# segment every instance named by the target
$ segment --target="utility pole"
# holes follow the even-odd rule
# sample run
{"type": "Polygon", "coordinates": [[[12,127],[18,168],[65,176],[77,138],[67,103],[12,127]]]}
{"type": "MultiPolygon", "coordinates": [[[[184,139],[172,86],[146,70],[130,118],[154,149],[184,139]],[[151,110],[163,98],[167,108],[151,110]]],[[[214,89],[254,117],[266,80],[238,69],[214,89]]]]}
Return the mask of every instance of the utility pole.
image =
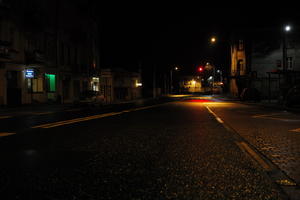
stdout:
{"type": "Polygon", "coordinates": [[[286,63],[287,59],[287,54],[286,39],[286,35],[287,34],[283,33],[283,46],[282,50],[283,52],[282,57],[282,61],[283,71],[285,72],[287,71],[287,67],[286,63]]]}

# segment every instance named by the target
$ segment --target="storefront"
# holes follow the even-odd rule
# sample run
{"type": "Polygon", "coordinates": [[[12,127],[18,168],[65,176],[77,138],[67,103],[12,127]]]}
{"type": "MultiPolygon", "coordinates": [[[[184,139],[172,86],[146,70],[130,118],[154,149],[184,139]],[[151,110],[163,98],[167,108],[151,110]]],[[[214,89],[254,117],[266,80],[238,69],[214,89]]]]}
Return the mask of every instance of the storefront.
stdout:
{"type": "Polygon", "coordinates": [[[100,81],[99,77],[92,77],[91,80],[91,90],[97,92],[99,92],[100,88],[100,81]]]}
{"type": "Polygon", "coordinates": [[[52,102],[56,101],[57,97],[56,96],[56,80],[56,74],[52,73],[46,73],[41,70],[41,69],[34,67],[26,67],[25,71],[24,69],[24,74],[26,89],[24,88],[26,91],[24,99],[24,103],[41,103],[52,102]]]}

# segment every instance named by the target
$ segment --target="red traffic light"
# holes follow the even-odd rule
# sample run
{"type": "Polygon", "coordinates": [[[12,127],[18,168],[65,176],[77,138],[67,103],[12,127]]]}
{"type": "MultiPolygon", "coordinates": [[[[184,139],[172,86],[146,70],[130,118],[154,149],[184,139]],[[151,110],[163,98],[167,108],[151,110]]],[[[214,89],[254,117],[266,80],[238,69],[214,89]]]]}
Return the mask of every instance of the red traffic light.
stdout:
{"type": "Polygon", "coordinates": [[[201,66],[197,68],[199,69],[198,70],[199,72],[203,72],[203,67],[201,66]]]}

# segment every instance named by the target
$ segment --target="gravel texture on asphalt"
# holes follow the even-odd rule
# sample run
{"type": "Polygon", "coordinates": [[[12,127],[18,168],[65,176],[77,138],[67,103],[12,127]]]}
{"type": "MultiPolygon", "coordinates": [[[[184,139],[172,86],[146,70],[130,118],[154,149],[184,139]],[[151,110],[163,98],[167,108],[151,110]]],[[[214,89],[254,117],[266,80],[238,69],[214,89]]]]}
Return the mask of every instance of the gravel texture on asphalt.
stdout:
{"type": "Polygon", "coordinates": [[[29,146],[39,152],[42,158],[36,159],[35,163],[24,168],[23,162],[13,168],[3,168],[11,179],[8,183],[8,187],[3,194],[8,194],[15,199],[83,199],[87,200],[102,199],[129,199],[133,200],[150,199],[231,199],[256,200],[281,199],[277,188],[268,178],[259,166],[236,145],[232,133],[225,130],[201,104],[193,103],[174,103],[151,109],[134,112],[99,120],[90,121],[78,124],[46,130],[38,130],[30,137],[38,137],[29,146]]]}
{"type": "Polygon", "coordinates": [[[291,131],[300,128],[300,116],[298,113],[294,113],[268,108],[262,108],[250,105],[232,104],[230,107],[222,106],[211,106],[214,111],[227,123],[232,127],[244,138],[276,165],[295,181],[300,185],[300,172],[299,168],[300,164],[300,136],[299,132],[291,131]]]}

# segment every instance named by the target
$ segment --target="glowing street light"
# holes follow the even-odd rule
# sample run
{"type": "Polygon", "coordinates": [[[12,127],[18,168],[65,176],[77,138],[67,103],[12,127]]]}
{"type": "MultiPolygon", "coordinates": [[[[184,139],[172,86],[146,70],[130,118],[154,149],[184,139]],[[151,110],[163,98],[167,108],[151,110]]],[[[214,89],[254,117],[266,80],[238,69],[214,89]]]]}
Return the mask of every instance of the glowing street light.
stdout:
{"type": "Polygon", "coordinates": [[[212,44],[216,43],[216,37],[211,37],[210,41],[212,44]]]}
{"type": "Polygon", "coordinates": [[[291,26],[290,25],[286,25],[284,28],[285,31],[287,32],[291,31],[291,26]]]}

